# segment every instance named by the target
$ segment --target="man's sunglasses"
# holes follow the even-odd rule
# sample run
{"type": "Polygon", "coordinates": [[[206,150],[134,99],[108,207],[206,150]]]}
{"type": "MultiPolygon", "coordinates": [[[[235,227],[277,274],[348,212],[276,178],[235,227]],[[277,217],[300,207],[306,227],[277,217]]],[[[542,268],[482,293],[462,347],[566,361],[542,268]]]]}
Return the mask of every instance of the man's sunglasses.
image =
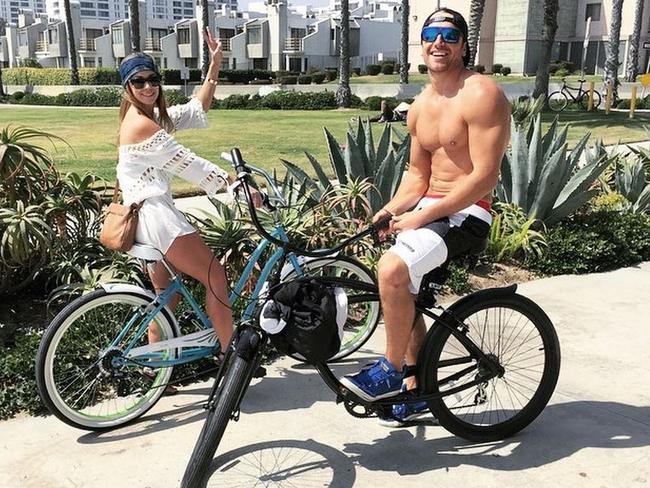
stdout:
{"type": "Polygon", "coordinates": [[[134,77],[129,80],[129,81],[132,86],[137,89],[143,89],[148,82],[151,87],[156,87],[160,86],[162,80],[159,75],[154,75],[148,78],[134,77]]]}
{"type": "Polygon", "coordinates": [[[427,26],[422,29],[421,36],[422,41],[427,42],[433,42],[437,39],[438,35],[442,35],[442,40],[446,43],[454,44],[459,42],[461,35],[461,31],[453,27],[449,27],[427,26]]]}

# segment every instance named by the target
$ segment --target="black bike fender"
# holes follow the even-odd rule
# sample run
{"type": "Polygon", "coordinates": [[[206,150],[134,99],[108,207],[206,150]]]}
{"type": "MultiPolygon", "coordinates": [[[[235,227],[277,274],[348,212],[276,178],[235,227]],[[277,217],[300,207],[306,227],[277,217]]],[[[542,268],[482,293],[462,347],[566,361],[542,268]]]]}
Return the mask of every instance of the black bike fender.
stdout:
{"type": "Polygon", "coordinates": [[[468,302],[476,300],[483,300],[495,297],[500,297],[509,296],[515,294],[517,289],[518,284],[515,284],[504,287],[499,287],[483,289],[465,296],[453,303],[447,310],[451,312],[456,309],[463,306],[468,302]]]}

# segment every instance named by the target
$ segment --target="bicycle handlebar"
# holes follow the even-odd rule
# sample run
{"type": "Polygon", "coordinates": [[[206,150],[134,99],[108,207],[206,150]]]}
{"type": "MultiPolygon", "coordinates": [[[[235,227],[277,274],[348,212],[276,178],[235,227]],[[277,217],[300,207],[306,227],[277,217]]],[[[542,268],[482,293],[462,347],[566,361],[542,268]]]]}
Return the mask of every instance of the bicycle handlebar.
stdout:
{"type": "MultiPolygon", "coordinates": [[[[271,177],[267,172],[248,163],[243,159],[239,148],[233,148],[230,153],[221,153],[221,158],[231,163],[237,173],[236,178],[241,184],[253,224],[263,237],[275,244],[298,254],[311,257],[324,257],[338,252],[352,243],[372,234],[375,244],[379,244],[378,232],[388,227],[392,216],[387,216],[370,225],[360,232],[346,239],[338,245],[331,248],[315,250],[308,250],[297,247],[288,242],[283,241],[273,236],[263,227],[259,221],[256,209],[253,203],[250,185],[248,180],[253,173],[258,174],[266,180],[275,195],[281,202],[285,203],[284,196],[271,177]]],[[[268,196],[265,195],[264,204],[272,210],[276,210],[268,200],[268,196]]]]}

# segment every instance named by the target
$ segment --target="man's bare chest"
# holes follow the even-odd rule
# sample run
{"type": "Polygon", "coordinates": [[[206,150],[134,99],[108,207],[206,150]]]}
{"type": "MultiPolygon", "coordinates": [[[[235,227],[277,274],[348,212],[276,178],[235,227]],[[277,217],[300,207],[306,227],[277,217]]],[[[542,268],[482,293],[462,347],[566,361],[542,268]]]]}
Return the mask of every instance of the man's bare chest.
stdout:
{"type": "Polygon", "coordinates": [[[438,108],[420,111],[415,126],[415,137],[423,149],[432,153],[442,149],[448,152],[454,152],[467,146],[468,136],[468,130],[467,125],[458,112],[454,107],[442,106],[438,108]]]}

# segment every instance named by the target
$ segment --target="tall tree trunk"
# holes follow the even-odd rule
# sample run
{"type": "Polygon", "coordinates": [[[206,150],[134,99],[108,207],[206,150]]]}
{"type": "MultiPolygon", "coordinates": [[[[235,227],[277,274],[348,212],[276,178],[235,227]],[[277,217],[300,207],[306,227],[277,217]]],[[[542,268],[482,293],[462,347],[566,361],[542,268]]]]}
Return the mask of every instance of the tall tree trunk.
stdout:
{"type": "Polygon", "coordinates": [[[544,16],[543,43],[542,50],[536,74],[535,87],[533,94],[534,99],[542,95],[546,98],[548,94],[549,78],[549,67],[551,55],[557,29],[557,17],[559,8],[559,4],[558,0],[544,0],[544,16]]]}
{"type": "MultiPolygon", "coordinates": [[[[204,38],[203,33],[200,33],[200,38],[203,39],[202,62],[202,74],[204,80],[207,76],[210,60],[209,50],[206,42],[204,38]]],[[[203,29],[210,26],[209,21],[208,4],[207,0],[201,0],[202,20],[203,29]]]]}
{"type": "MultiPolygon", "coordinates": [[[[2,78],[2,62],[0,62],[0,97],[4,97],[5,95],[3,83],[2,78]]],[[[5,19],[1,18],[0,19],[0,36],[4,36],[6,31],[6,23],[5,19]]]]}
{"type": "Polygon", "coordinates": [[[620,64],[619,59],[620,32],[621,26],[622,10],[623,0],[612,0],[612,11],[610,27],[610,39],[608,45],[607,56],[605,66],[605,76],[606,82],[612,86],[613,99],[612,100],[613,104],[616,104],[618,97],[618,87],[619,83],[618,74],[618,69],[620,64]]]}
{"type": "Polygon", "coordinates": [[[475,59],[477,51],[478,42],[480,37],[480,32],[483,14],[484,14],[485,0],[472,0],[470,6],[470,14],[468,30],[468,39],[467,39],[470,56],[468,68],[472,69],[475,64],[475,59]]]}
{"type": "Polygon", "coordinates": [[[349,108],[351,100],[351,90],[349,85],[350,73],[350,23],[349,0],[341,0],[341,13],[339,65],[339,85],[336,94],[337,105],[341,108],[349,108]]]}
{"type": "Polygon", "coordinates": [[[410,9],[409,0],[402,0],[401,7],[401,40],[400,63],[400,68],[399,72],[400,80],[400,84],[408,84],[409,80],[408,78],[409,74],[408,58],[409,50],[409,19],[410,9]]]}
{"type": "Polygon", "coordinates": [[[140,24],[140,18],[139,5],[138,0],[129,0],[129,9],[130,29],[131,51],[134,52],[141,52],[140,24]]]}
{"type": "Polygon", "coordinates": [[[80,85],[77,61],[77,55],[71,11],[70,0],[64,0],[64,6],[66,29],[68,49],[68,54],[70,62],[71,78],[71,85],[80,85]]]}
{"type": "Polygon", "coordinates": [[[644,5],[644,0],[636,0],[634,23],[632,36],[630,41],[628,63],[626,81],[631,82],[635,82],[638,74],[639,50],[639,44],[644,5]]]}

